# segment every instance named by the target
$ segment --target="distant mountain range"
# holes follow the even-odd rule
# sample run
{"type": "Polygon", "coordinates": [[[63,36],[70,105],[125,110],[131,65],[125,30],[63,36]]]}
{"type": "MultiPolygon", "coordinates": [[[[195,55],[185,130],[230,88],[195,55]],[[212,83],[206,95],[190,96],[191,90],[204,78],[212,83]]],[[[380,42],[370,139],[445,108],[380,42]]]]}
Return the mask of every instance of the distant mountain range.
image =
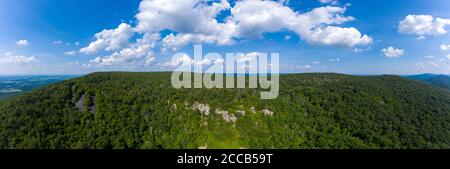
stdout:
{"type": "Polygon", "coordinates": [[[30,91],[36,88],[42,87],[68,79],[75,77],[77,77],[77,75],[24,75],[20,76],[0,76],[0,99],[4,98],[21,93],[30,91]]]}
{"type": "Polygon", "coordinates": [[[420,81],[437,86],[444,89],[450,90],[450,77],[449,75],[437,74],[422,74],[418,75],[404,76],[407,78],[420,81]]]}

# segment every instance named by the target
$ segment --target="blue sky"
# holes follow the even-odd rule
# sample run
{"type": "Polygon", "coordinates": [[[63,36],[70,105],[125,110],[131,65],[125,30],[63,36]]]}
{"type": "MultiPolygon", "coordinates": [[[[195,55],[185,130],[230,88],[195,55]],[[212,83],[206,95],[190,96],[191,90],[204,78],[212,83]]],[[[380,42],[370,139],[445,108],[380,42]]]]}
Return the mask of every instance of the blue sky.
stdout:
{"type": "Polygon", "coordinates": [[[119,1],[97,0],[1,0],[0,6],[0,74],[81,74],[98,71],[120,70],[135,71],[150,71],[173,70],[170,63],[172,54],[183,51],[192,56],[193,43],[202,44],[204,52],[216,52],[223,55],[227,52],[241,53],[262,52],[280,52],[280,71],[285,73],[300,72],[334,72],[352,74],[404,74],[435,73],[450,74],[450,28],[450,2],[446,0],[425,1],[421,0],[370,0],[360,1],[341,0],[325,2],[327,0],[298,0],[265,2],[261,1],[213,1],[191,0],[184,1],[172,0],[125,0],[119,1]],[[214,5],[221,9],[215,14],[210,14],[214,5]],[[165,1],[169,4],[158,6],[160,1],[165,1]],[[262,13],[265,17],[251,17],[262,13]],[[332,17],[321,21],[317,21],[324,17],[332,17]],[[94,36],[102,33],[102,38],[94,36]]]}

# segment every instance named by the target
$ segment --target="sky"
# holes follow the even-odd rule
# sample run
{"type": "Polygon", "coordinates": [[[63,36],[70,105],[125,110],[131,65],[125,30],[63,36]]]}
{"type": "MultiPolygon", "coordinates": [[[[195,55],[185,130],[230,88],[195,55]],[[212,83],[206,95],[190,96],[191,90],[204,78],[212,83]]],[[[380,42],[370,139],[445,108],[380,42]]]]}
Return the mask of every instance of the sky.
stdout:
{"type": "Polygon", "coordinates": [[[280,73],[331,72],[350,74],[395,74],[404,75],[426,73],[450,74],[450,1],[446,0],[425,1],[421,0],[277,0],[270,1],[252,0],[106,0],[0,0],[0,75],[83,74],[99,71],[171,71],[183,62],[192,62],[194,44],[203,44],[203,53],[213,52],[218,53],[225,57],[225,53],[242,53],[242,59],[251,58],[256,53],[280,53],[280,73]],[[172,59],[173,54],[184,52],[187,56],[172,59]]]}

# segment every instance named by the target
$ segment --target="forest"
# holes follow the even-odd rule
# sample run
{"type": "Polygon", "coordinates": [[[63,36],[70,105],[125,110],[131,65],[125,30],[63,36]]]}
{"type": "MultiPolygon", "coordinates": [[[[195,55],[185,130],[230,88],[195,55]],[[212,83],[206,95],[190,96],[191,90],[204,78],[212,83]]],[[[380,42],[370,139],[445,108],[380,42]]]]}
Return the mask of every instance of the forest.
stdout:
{"type": "Polygon", "coordinates": [[[0,101],[0,148],[27,149],[31,148],[44,149],[202,149],[325,149],[415,149],[430,148],[435,149],[450,148],[450,92],[432,85],[396,76],[356,76],[328,73],[290,74],[280,75],[280,91],[278,99],[268,100],[260,100],[260,89],[174,89],[171,85],[171,73],[166,72],[156,73],[105,72],[91,74],[81,77],[64,81],[44,87],[0,101]]]}

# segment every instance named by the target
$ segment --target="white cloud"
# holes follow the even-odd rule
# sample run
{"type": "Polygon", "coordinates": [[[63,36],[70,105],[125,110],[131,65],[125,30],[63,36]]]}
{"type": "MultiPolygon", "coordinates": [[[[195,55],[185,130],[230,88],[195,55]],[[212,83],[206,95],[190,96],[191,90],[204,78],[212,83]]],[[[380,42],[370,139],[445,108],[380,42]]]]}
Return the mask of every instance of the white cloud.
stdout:
{"type": "Polygon", "coordinates": [[[420,40],[425,40],[427,38],[424,36],[419,36],[415,39],[420,40]]]}
{"type": "Polygon", "coordinates": [[[325,4],[330,4],[328,3],[332,4],[336,4],[339,2],[336,0],[319,0],[320,3],[325,4]]]}
{"type": "Polygon", "coordinates": [[[429,59],[431,59],[435,57],[432,55],[427,55],[423,57],[429,59]]]}
{"type": "Polygon", "coordinates": [[[264,33],[280,31],[285,29],[293,31],[303,39],[310,43],[325,45],[350,46],[361,45],[372,43],[373,39],[366,35],[362,35],[356,28],[351,27],[347,28],[332,26],[354,20],[354,18],[343,16],[346,9],[345,7],[331,7],[331,6],[316,8],[309,12],[303,13],[299,13],[284,5],[287,1],[266,1],[258,0],[238,1],[232,8],[226,0],[218,2],[209,3],[205,0],[143,0],[140,5],[139,12],[136,16],[138,23],[135,30],[142,33],[147,33],[158,32],[162,30],[170,30],[176,32],[163,38],[163,50],[170,49],[176,50],[190,43],[207,43],[221,45],[227,45],[234,44],[234,39],[245,38],[261,38],[264,33]],[[232,14],[223,21],[216,20],[218,14],[223,11],[229,9],[232,14]]]}
{"type": "Polygon", "coordinates": [[[91,65],[88,66],[120,66],[124,67],[131,66],[147,66],[153,63],[155,59],[152,50],[155,46],[155,42],[160,38],[159,34],[145,34],[142,39],[138,39],[136,43],[132,44],[128,47],[114,53],[108,56],[102,57],[98,57],[95,59],[90,61],[91,65]]]}
{"type": "Polygon", "coordinates": [[[185,54],[184,54],[182,55],[181,55],[172,60],[172,61],[164,63],[163,66],[171,67],[175,67],[180,65],[183,64],[193,64],[193,59],[191,59],[189,55],[185,54]]]}
{"type": "Polygon", "coordinates": [[[58,45],[64,43],[60,40],[55,41],[51,42],[56,45],[58,45]]]}
{"type": "Polygon", "coordinates": [[[87,47],[80,49],[81,54],[82,53],[89,54],[95,53],[101,50],[111,51],[116,50],[122,49],[124,47],[128,45],[128,43],[129,39],[133,36],[133,32],[131,26],[125,23],[121,23],[116,29],[108,30],[104,30],[100,32],[95,35],[96,41],[90,43],[87,47]]]}
{"type": "Polygon", "coordinates": [[[37,63],[38,61],[35,57],[31,56],[30,57],[21,55],[14,55],[10,53],[5,53],[3,57],[0,57],[0,64],[11,65],[25,65],[33,63],[37,63]]]}
{"type": "Polygon", "coordinates": [[[320,3],[324,4],[335,5],[339,5],[339,4],[338,0],[319,0],[320,3]]]}
{"type": "Polygon", "coordinates": [[[216,16],[223,10],[230,8],[230,4],[226,1],[214,2],[209,5],[206,0],[143,0],[140,5],[139,12],[136,16],[138,20],[137,31],[146,33],[157,32],[167,29],[177,32],[177,35],[172,34],[164,38],[163,42],[164,46],[163,49],[171,48],[176,49],[191,42],[200,43],[214,43],[220,45],[233,44],[232,36],[235,29],[234,27],[234,23],[229,22],[225,23],[221,23],[216,20],[216,16]]]}
{"type": "Polygon", "coordinates": [[[293,36],[287,35],[283,38],[286,40],[290,40],[292,37],[293,36]]]}
{"type": "Polygon", "coordinates": [[[194,34],[179,34],[177,35],[171,34],[167,36],[162,40],[162,50],[165,51],[168,49],[173,49],[171,50],[175,51],[184,46],[192,42],[195,43],[207,43],[223,45],[234,42],[227,38],[227,40],[223,41],[218,37],[214,35],[194,34]]]}
{"type": "Polygon", "coordinates": [[[279,3],[271,1],[239,1],[231,10],[232,14],[232,18],[237,24],[238,32],[240,36],[249,37],[262,37],[263,34],[267,32],[274,32],[286,29],[296,32],[301,38],[310,43],[315,44],[326,45],[345,46],[352,47],[356,45],[365,45],[373,42],[372,38],[366,35],[362,35],[357,29],[352,27],[348,28],[339,27],[331,25],[341,24],[355,19],[352,17],[348,17],[341,15],[346,12],[346,8],[330,6],[316,8],[311,11],[302,14],[294,11],[290,8],[279,3]]]}
{"type": "Polygon", "coordinates": [[[272,1],[238,1],[235,5],[231,10],[232,16],[231,20],[234,22],[239,24],[237,28],[238,30],[238,36],[250,37],[257,38],[262,38],[263,33],[270,32],[274,32],[279,31],[289,26],[289,22],[295,22],[296,18],[296,13],[288,7],[276,2],[272,1]]]}
{"type": "Polygon", "coordinates": [[[404,55],[405,51],[406,50],[401,49],[397,49],[391,46],[387,47],[389,48],[384,48],[380,51],[384,54],[384,56],[392,58],[400,57],[400,56],[404,55]]]}
{"type": "Polygon", "coordinates": [[[332,58],[327,60],[330,62],[339,62],[342,60],[339,58],[332,58]]]}
{"type": "Polygon", "coordinates": [[[16,42],[16,45],[19,46],[28,46],[29,44],[27,40],[20,40],[16,42]]]}
{"type": "Polygon", "coordinates": [[[63,54],[67,56],[72,56],[76,55],[77,52],[75,51],[68,51],[63,54]]]}
{"type": "Polygon", "coordinates": [[[352,16],[344,16],[347,7],[330,6],[315,8],[308,12],[301,13],[286,6],[289,2],[285,0],[273,1],[253,0],[237,1],[232,7],[228,0],[142,0],[139,6],[139,11],[136,15],[137,24],[134,28],[123,22],[117,29],[105,30],[95,35],[96,40],[80,50],[81,53],[90,54],[103,50],[110,51],[116,51],[111,55],[102,57],[94,63],[98,65],[109,65],[119,63],[135,63],[139,59],[145,58],[146,54],[151,53],[154,47],[154,43],[159,42],[162,52],[170,49],[175,51],[190,43],[205,43],[219,45],[234,45],[236,40],[246,40],[246,38],[261,38],[266,33],[288,30],[297,34],[300,38],[308,43],[313,44],[352,47],[358,45],[365,45],[373,42],[372,38],[362,34],[354,27],[339,27],[339,25],[355,20],[352,16]],[[171,33],[153,41],[148,47],[141,43],[130,44],[129,40],[135,33],[142,34],[157,34],[168,29],[171,33]],[[222,20],[217,19],[219,14],[229,14],[222,20]]]}
{"type": "Polygon", "coordinates": [[[446,59],[450,61],[450,55],[449,53],[446,57],[446,59]]]}
{"type": "Polygon", "coordinates": [[[178,56],[169,62],[165,62],[165,63],[159,65],[159,66],[168,67],[176,67],[182,65],[180,64],[194,65],[192,64],[198,65],[202,65],[209,66],[213,64],[223,64],[224,62],[225,61],[221,58],[217,58],[213,59],[203,58],[203,60],[196,60],[192,59],[189,55],[185,54],[183,54],[178,56]]]}
{"type": "Polygon", "coordinates": [[[365,50],[357,48],[356,48],[355,47],[353,51],[356,53],[363,52],[365,50]]]}
{"type": "Polygon", "coordinates": [[[307,41],[314,43],[326,45],[334,45],[352,47],[356,45],[364,45],[369,44],[373,42],[372,38],[371,38],[366,35],[361,36],[360,32],[357,29],[353,28],[343,28],[331,26],[330,26],[323,28],[319,28],[308,34],[305,36],[308,37],[307,41]]]}
{"type": "Polygon", "coordinates": [[[242,54],[238,55],[237,58],[237,62],[249,62],[260,57],[261,53],[255,52],[250,52],[252,53],[242,54]]]}
{"type": "Polygon", "coordinates": [[[301,69],[310,69],[313,68],[309,65],[299,65],[298,67],[301,69]]]}
{"type": "Polygon", "coordinates": [[[320,62],[318,61],[314,61],[311,63],[316,64],[320,64],[320,62]]]}
{"type": "Polygon", "coordinates": [[[364,49],[360,48],[355,48],[354,47],[353,52],[358,53],[367,51],[371,51],[372,49],[372,47],[369,47],[364,49]]]}
{"type": "Polygon", "coordinates": [[[450,19],[436,18],[430,15],[408,15],[403,20],[399,22],[398,31],[399,33],[408,34],[413,34],[421,36],[430,35],[439,35],[446,34],[447,32],[445,28],[448,25],[450,25],[450,19]]]}
{"type": "Polygon", "coordinates": [[[444,51],[450,50],[450,45],[448,45],[442,44],[440,47],[441,50],[444,51]]]}
{"type": "Polygon", "coordinates": [[[76,43],[75,41],[75,45],[78,46],[81,44],[77,41],[76,43]]]}

